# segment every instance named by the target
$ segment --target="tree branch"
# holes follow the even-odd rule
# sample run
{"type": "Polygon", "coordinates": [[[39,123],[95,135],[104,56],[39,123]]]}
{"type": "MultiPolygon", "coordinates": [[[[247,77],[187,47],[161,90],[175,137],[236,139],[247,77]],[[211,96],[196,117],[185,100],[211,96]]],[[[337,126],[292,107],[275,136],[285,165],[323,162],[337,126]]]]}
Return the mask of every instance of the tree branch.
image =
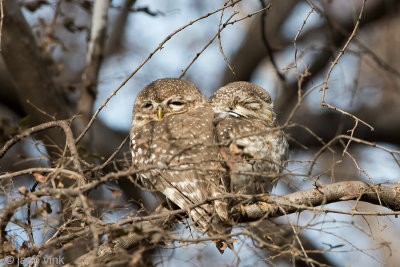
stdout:
{"type": "MultiPolygon", "coordinates": [[[[19,98],[26,113],[31,115],[31,123],[38,124],[49,121],[49,117],[44,114],[35,108],[35,106],[45,110],[46,113],[59,119],[64,119],[70,117],[70,110],[67,109],[68,105],[62,94],[60,89],[55,83],[39,48],[29,26],[26,21],[18,5],[17,1],[3,1],[4,14],[4,18],[2,40],[2,55],[9,71],[14,80],[19,98]]],[[[49,138],[59,146],[61,147],[65,140],[58,130],[46,132],[49,138]]],[[[54,149],[48,148],[51,156],[57,156],[58,150],[54,149]]],[[[42,137],[43,142],[46,139],[42,137]]]]}
{"type": "Polygon", "coordinates": [[[400,187],[396,186],[383,186],[379,184],[371,184],[359,181],[347,181],[326,185],[322,187],[305,190],[272,199],[270,198],[251,205],[236,207],[233,210],[234,218],[240,222],[248,222],[268,218],[278,217],[283,215],[306,210],[311,210],[321,212],[332,212],[353,215],[396,215],[400,214],[400,187]],[[366,202],[373,204],[383,206],[395,212],[360,212],[356,211],[356,205],[352,211],[345,211],[321,208],[314,207],[347,200],[354,200],[366,202]]]}
{"type": "Polygon", "coordinates": [[[94,6],[90,36],[88,44],[85,69],[82,78],[83,85],[77,107],[77,112],[83,116],[84,126],[88,123],[91,117],[93,107],[97,94],[97,85],[98,75],[102,61],[105,42],[105,37],[108,14],[108,10],[110,1],[95,1],[94,6]]]}

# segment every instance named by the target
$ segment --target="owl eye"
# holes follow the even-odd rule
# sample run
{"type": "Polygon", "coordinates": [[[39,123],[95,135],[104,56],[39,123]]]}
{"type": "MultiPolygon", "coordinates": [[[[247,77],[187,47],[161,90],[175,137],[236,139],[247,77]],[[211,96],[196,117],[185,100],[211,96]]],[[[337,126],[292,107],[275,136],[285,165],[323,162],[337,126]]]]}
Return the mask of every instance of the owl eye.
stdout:
{"type": "Polygon", "coordinates": [[[148,102],[144,104],[143,107],[143,108],[148,109],[152,109],[153,108],[153,104],[150,102],[148,102]]]}
{"type": "Polygon", "coordinates": [[[257,110],[261,108],[263,106],[260,103],[256,102],[246,102],[245,104],[244,102],[244,107],[249,108],[247,109],[257,110]]]}
{"type": "Polygon", "coordinates": [[[185,102],[183,101],[177,100],[173,100],[175,101],[170,101],[168,104],[168,106],[172,109],[180,109],[185,106],[185,102]]]}

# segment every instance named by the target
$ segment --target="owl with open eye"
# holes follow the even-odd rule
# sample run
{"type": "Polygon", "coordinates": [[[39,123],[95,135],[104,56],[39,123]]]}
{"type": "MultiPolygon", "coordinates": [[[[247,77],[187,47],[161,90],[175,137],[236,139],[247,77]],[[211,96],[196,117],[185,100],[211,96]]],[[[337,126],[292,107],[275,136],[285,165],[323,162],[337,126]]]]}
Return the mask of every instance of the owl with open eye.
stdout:
{"type": "Polygon", "coordinates": [[[227,171],[222,165],[223,160],[219,152],[213,123],[214,113],[206,98],[195,85],[187,81],[176,79],[168,78],[154,81],[148,85],[138,94],[134,106],[132,127],[130,133],[130,145],[133,163],[133,167],[139,171],[138,175],[145,186],[163,196],[178,206],[183,209],[190,209],[189,216],[196,223],[198,227],[209,235],[225,233],[224,222],[228,221],[227,202],[221,197],[227,190],[226,182],[227,178],[227,171]],[[194,208],[194,204],[204,203],[194,208]]]}
{"type": "Polygon", "coordinates": [[[215,115],[215,125],[217,133],[217,138],[220,145],[220,152],[224,159],[230,170],[230,188],[231,192],[249,194],[270,193],[286,163],[288,156],[288,142],[282,130],[277,128],[276,119],[276,115],[273,110],[273,105],[269,93],[259,86],[248,82],[240,81],[231,83],[218,89],[210,99],[215,115]]]}

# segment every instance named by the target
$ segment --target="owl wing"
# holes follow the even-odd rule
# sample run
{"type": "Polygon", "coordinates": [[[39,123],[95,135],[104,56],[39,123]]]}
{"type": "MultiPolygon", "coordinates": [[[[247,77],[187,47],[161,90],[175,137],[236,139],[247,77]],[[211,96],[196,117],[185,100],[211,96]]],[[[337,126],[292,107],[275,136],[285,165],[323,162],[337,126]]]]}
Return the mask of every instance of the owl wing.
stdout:
{"type": "Polygon", "coordinates": [[[276,176],[282,169],[287,159],[288,150],[288,146],[286,138],[281,130],[271,130],[271,128],[259,121],[233,117],[228,116],[218,122],[216,127],[217,131],[218,141],[223,144],[220,149],[222,156],[231,170],[231,189],[235,192],[241,192],[254,194],[257,193],[269,192],[277,181],[276,176]]]}
{"type": "MultiPolygon", "coordinates": [[[[177,155],[171,160],[170,165],[174,165],[187,168],[192,168],[193,170],[190,176],[186,179],[192,182],[186,191],[192,193],[187,196],[197,203],[203,202],[207,199],[219,197],[226,191],[226,179],[227,181],[226,171],[222,166],[215,135],[215,131],[213,123],[214,114],[212,108],[207,105],[181,115],[181,120],[170,121],[168,128],[176,139],[171,141],[171,145],[177,148],[177,155]]],[[[224,220],[228,220],[227,207],[226,201],[222,200],[214,200],[215,209],[220,218],[224,220]]]]}

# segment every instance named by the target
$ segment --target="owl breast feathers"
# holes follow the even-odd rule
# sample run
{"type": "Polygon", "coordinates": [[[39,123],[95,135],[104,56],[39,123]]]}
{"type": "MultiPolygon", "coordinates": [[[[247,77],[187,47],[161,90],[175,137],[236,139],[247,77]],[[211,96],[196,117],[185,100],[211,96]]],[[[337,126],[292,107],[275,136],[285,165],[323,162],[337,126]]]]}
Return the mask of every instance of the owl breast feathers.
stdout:
{"type": "Polygon", "coordinates": [[[275,122],[276,116],[273,110],[273,105],[269,94],[262,88],[254,84],[247,82],[234,82],[218,89],[210,99],[211,104],[215,113],[215,124],[218,141],[221,145],[220,152],[230,169],[230,188],[232,192],[252,194],[263,193],[269,193],[279,178],[279,174],[285,166],[288,155],[288,142],[282,130],[278,128],[275,122]]]}

